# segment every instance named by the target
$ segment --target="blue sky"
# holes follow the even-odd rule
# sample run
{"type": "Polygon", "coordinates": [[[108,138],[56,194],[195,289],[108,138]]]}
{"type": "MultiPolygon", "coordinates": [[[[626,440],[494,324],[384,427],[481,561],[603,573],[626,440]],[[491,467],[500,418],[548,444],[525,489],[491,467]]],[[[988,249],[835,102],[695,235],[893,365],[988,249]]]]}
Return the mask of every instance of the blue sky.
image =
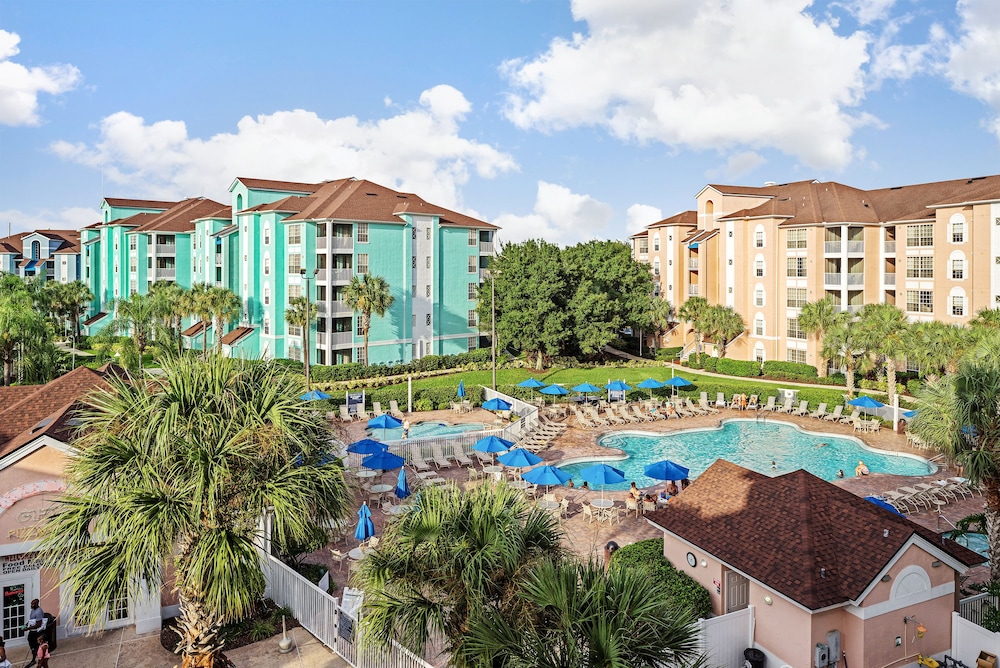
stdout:
{"type": "Polygon", "coordinates": [[[352,176],[370,179],[504,226],[501,238],[512,242],[538,236],[565,245],[593,238],[624,238],[644,225],[693,206],[695,194],[707,183],[757,184],[813,178],[871,188],[999,173],[1000,158],[1000,4],[994,0],[701,0],[533,0],[285,2],[60,2],[4,0],[0,21],[0,233],[45,227],[78,227],[93,221],[102,196],[172,198],[203,195],[223,200],[235,176],[317,181],[352,176]]]}

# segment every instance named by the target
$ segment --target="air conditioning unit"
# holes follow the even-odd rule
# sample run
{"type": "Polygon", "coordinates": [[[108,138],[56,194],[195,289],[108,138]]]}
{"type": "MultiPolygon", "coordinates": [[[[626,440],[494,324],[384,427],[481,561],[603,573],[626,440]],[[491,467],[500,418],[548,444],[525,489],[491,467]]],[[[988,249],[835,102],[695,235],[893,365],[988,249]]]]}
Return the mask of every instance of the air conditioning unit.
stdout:
{"type": "Polygon", "coordinates": [[[829,663],[829,647],[826,645],[818,642],[814,650],[814,668],[826,668],[829,663]]]}

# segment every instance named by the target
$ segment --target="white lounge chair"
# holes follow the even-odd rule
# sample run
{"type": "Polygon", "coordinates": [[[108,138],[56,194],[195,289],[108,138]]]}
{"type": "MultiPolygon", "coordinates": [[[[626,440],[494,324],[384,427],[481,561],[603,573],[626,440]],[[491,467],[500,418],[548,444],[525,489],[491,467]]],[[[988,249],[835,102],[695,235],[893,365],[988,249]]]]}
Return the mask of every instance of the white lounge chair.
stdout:
{"type": "Polygon", "coordinates": [[[828,404],[824,402],[819,405],[818,409],[810,413],[810,417],[817,418],[824,418],[827,414],[826,408],[828,404]]]}
{"type": "Polygon", "coordinates": [[[715,408],[727,408],[727,403],[725,398],[725,394],[722,392],[717,392],[717,397],[715,403],[715,408]]]}
{"type": "Polygon", "coordinates": [[[710,413],[718,413],[721,411],[709,403],[707,399],[703,398],[699,401],[700,407],[706,411],[710,413]]]}
{"type": "Polygon", "coordinates": [[[466,455],[459,444],[456,442],[453,446],[454,458],[457,463],[462,465],[471,466],[473,463],[471,459],[466,455]]]}
{"type": "Polygon", "coordinates": [[[439,445],[435,444],[432,447],[432,456],[434,463],[439,469],[444,468],[451,468],[451,463],[447,457],[443,453],[439,445]]]}
{"type": "Polygon", "coordinates": [[[808,414],[808,401],[801,401],[799,407],[793,413],[794,415],[799,416],[804,416],[808,414]]]}
{"type": "Polygon", "coordinates": [[[786,413],[791,413],[794,408],[794,400],[789,397],[785,401],[781,407],[777,409],[777,412],[786,413]]]}
{"type": "Polygon", "coordinates": [[[403,413],[399,409],[397,401],[393,399],[394,400],[390,400],[390,405],[389,414],[397,418],[401,419],[404,417],[403,413]]]}
{"type": "Polygon", "coordinates": [[[373,412],[376,417],[384,414],[386,412],[381,408],[381,403],[377,401],[373,401],[373,412]]]}
{"type": "Polygon", "coordinates": [[[826,415],[821,419],[828,421],[838,421],[841,419],[844,407],[843,405],[838,405],[834,407],[834,411],[826,415]]]}
{"type": "Polygon", "coordinates": [[[773,395],[768,396],[768,400],[767,405],[763,406],[763,410],[771,411],[775,411],[778,407],[776,405],[776,397],[773,395]]]}

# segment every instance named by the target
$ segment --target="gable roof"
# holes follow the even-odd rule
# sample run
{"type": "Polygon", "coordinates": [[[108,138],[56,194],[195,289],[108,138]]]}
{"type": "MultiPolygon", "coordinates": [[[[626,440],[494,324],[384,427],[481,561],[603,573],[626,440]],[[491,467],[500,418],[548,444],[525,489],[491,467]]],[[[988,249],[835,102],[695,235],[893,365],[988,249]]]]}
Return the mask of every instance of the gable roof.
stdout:
{"type": "Polygon", "coordinates": [[[23,239],[29,235],[38,234],[52,240],[57,240],[61,242],[60,246],[52,253],[79,253],[80,233],[75,230],[64,230],[44,229],[18,233],[0,239],[0,253],[10,253],[20,255],[23,251],[23,239]]]}
{"type": "Polygon", "coordinates": [[[111,207],[120,208],[131,208],[154,209],[167,210],[178,202],[164,201],[106,197],[102,200],[111,207]]]}
{"type": "Polygon", "coordinates": [[[254,329],[250,327],[236,327],[222,337],[221,342],[224,345],[233,345],[246,336],[252,333],[254,329]]]}
{"type": "Polygon", "coordinates": [[[923,527],[802,470],[772,478],[719,459],[664,509],[647,514],[648,521],[706,552],[735,569],[809,609],[814,610],[857,600],[913,536],[927,547],[935,546],[968,567],[984,562],[984,557],[923,527]]]}
{"type": "Polygon", "coordinates": [[[223,204],[206,198],[198,198],[184,199],[160,214],[140,214],[126,220],[143,216],[142,220],[138,226],[126,233],[128,234],[155,232],[191,233],[195,230],[194,220],[208,217],[226,208],[223,204]]]}
{"type": "Polygon", "coordinates": [[[237,177],[234,181],[233,186],[237,182],[243,183],[248,189],[261,190],[266,190],[292,192],[313,193],[323,184],[285,181],[243,177],[237,177]]]}

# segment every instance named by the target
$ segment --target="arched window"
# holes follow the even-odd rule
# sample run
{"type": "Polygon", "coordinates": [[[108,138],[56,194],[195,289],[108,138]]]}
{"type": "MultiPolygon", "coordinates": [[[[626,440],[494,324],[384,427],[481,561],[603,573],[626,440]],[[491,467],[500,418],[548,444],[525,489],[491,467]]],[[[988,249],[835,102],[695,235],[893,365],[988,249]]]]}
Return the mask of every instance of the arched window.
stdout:
{"type": "Polygon", "coordinates": [[[653,267],[653,272],[655,276],[659,276],[660,274],[660,262],[659,258],[654,258],[653,267]]]}
{"type": "Polygon", "coordinates": [[[763,344],[757,343],[754,349],[754,355],[755,359],[758,363],[763,364],[766,360],[765,352],[763,344]]]}
{"type": "Polygon", "coordinates": [[[949,261],[949,266],[950,276],[952,280],[964,280],[966,272],[966,261],[965,254],[961,251],[954,251],[950,254],[949,261]]]}
{"type": "Polygon", "coordinates": [[[955,213],[950,217],[949,222],[950,232],[949,239],[951,243],[959,244],[965,242],[965,237],[966,219],[962,213],[955,213]]]}
{"type": "Polygon", "coordinates": [[[36,240],[32,242],[31,247],[31,259],[38,260],[40,256],[40,242],[36,240]]]}
{"type": "Polygon", "coordinates": [[[655,233],[653,240],[653,251],[657,253],[660,249],[660,238],[659,233],[655,233]]]}
{"type": "Polygon", "coordinates": [[[755,315],[754,322],[754,336],[765,336],[765,320],[763,314],[759,313],[755,315]]]}
{"type": "Polygon", "coordinates": [[[898,575],[894,578],[890,593],[890,599],[894,600],[931,590],[931,581],[925,570],[921,567],[917,565],[911,565],[902,569],[898,575]]]}
{"type": "Polygon", "coordinates": [[[104,215],[104,221],[105,223],[110,222],[110,210],[105,210],[104,215]]]}
{"type": "Polygon", "coordinates": [[[765,306],[765,292],[763,284],[757,283],[754,290],[754,302],[755,306],[759,308],[765,306]]]}
{"type": "Polygon", "coordinates": [[[265,253],[264,260],[264,275],[270,275],[270,258],[269,253],[265,253]]]}
{"type": "Polygon", "coordinates": [[[754,244],[755,248],[765,248],[765,232],[763,224],[759,224],[755,227],[754,236],[754,244]]]}
{"type": "Polygon", "coordinates": [[[264,226],[264,244],[269,246],[270,242],[270,223],[266,222],[264,226]]]}
{"type": "Polygon", "coordinates": [[[263,293],[263,301],[264,305],[270,305],[270,288],[268,284],[265,283],[263,293]]]}
{"type": "Polygon", "coordinates": [[[954,317],[964,317],[966,314],[966,295],[964,289],[959,287],[953,287],[949,294],[948,312],[954,317]]]}
{"type": "Polygon", "coordinates": [[[236,200],[236,212],[238,213],[242,211],[243,209],[243,199],[242,194],[238,194],[236,200]]]}
{"type": "Polygon", "coordinates": [[[270,319],[269,315],[265,314],[263,318],[263,335],[270,335],[270,319]]]}
{"type": "Polygon", "coordinates": [[[714,217],[714,202],[711,200],[707,200],[705,206],[705,213],[707,217],[714,217]]]}
{"type": "Polygon", "coordinates": [[[765,261],[763,255],[758,254],[755,259],[754,265],[755,269],[755,277],[765,277],[765,261]]]}

